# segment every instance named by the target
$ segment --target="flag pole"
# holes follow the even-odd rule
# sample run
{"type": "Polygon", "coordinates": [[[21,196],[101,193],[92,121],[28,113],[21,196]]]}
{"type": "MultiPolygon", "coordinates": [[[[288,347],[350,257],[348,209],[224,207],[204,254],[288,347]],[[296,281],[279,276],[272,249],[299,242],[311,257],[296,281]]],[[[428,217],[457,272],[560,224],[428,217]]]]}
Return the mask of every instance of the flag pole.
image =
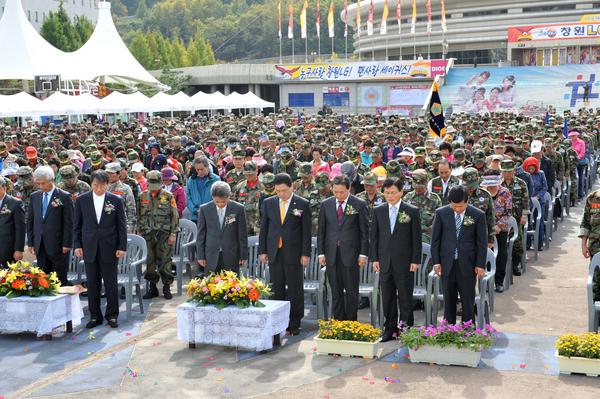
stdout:
{"type": "Polygon", "coordinates": [[[388,61],[388,39],[386,34],[386,43],[385,60],[388,61]]]}
{"type": "Polygon", "coordinates": [[[348,38],[346,33],[345,38],[345,58],[347,62],[348,59],[348,38]]]}
{"type": "Polygon", "coordinates": [[[280,34],[279,41],[279,63],[282,64],[283,64],[282,51],[282,38],[280,34]]]}
{"type": "Polygon", "coordinates": [[[308,35],[306,35],[305,40],[305,63],[308,64],[308,35]]]}
{"type": "Polygon", "coordinates": [[[431,34],[432,33],[428,32],[428,60],[432,59],[430,58],[431,52],[431,41],[430,36],[431,38],[431,34]]]}
{"type": "Polygon", "coordinates": [[[417,32],[413,33],[413,59],[415,60],[417,59],[416,48],[416,33],[417,32]]]}
{"type": "Polygon", "coordinates": [[[292,62],[294,65],[295,61],[295,50],[294,39],[292,36],[292,62]]]}
{"type": "Polygon", "coordinates": [[[334,49],[334,37],[332,37],[331,40],[331,57],[332,59],[335,52],[334,49]]]}

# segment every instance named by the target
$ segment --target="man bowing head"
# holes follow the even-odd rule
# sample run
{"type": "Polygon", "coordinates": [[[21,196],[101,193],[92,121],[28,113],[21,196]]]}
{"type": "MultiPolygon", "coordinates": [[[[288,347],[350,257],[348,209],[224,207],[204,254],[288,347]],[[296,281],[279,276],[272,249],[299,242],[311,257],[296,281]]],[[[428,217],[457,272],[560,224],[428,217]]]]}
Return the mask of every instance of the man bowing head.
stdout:
{"type": "Polygon", "coordinates": [[[371,256],[374,271],[380,272],[380,281],[382,293],[382,301],[385,318],[384,331],[382,337],[383,342],[389,342],[398,331],[398,307],[400,307],[400,320],[406,325],[410,326],[414,325],[413,305],[414,272],[418,271],[421,261],[421,251],[422,247],[420,214],[417,208],[402,201],[404,182],[403,178],[394,177],[386,179],[383,185],[383,193],[387,203],[375,208],[371,231],[371,256]]]}

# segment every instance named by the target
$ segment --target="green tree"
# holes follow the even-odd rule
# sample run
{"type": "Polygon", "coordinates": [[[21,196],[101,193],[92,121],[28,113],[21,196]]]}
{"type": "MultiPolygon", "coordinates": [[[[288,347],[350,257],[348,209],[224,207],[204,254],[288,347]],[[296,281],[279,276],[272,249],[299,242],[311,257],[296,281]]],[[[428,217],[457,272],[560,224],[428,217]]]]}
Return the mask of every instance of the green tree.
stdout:
{"type": "Polygon", "coordinates": [[[40,31],[41,35],[51,44],[62,51],[71,52],[79,49],[82,45],[82,41],[79,33],[73,25],[64,7],[63,0],[60,1],[58,12],[53,12],[51,11],[46,19],[45,19],[40,31]]]}
{"type": "Polygon", "coordinates": [[[170,69],[167,68],[163,69],[161,75],[157,78],[160,82],[171,87],[171,89],[166,93],[171,94],[175,94],[179,92],[184,88],[184,84],[192,77],[188,75],[184,75],[182,71],[174,71],[170,69]]]}
{"type": "Polygon", "coordinates": [[[147,69],[152,69],[154,65],[154,55],[149,45],[146,36],[142,32],[138,31],[135,35],[132,41],[129,46],[129,49],[134,56],[138,61],[143,66],[147,69]]]}
{"type": "Polygon", "coordinates": [[[82,44],[85,44],[94,31],[94,25],[84,16],[78,16],[74,27],[79,37],[82,44]]]}
{"type": "Polygon", "coordinates": [[[149,10],[146,3],[146,0],[139,0],[139,1],[136,12],[136,18],[143,20],[147,18],[149,13],[149,10]]]}

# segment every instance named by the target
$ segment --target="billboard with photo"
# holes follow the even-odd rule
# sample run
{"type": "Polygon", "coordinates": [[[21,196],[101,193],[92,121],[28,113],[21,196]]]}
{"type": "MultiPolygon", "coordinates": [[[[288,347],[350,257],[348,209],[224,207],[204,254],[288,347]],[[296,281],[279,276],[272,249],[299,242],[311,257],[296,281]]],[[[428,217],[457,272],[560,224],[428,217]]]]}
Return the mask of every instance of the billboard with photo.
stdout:
{"type": "Polygon", "coordinates": [[[600,107],[600,64],[591,64],[587,65],[568,65],[548,67],[471,68],[454,68],[447,77],[446,85],[441,88],[442,103],[448,112],[485,113],[503,111],[535,115],[544,114],[547,107],[551,105],[560,111],[577,109],[584,106],[594,107],[600,107]]]}
{"type": "Polygon", "coordinates": [[[416,105],[423,106],[426,100],[432,85],[407,85],[405,86],[396,86],[390,87],[389,100],[389,105],[395,106],[398,105],[416,105]]]}
{"type": "Polygon", "coordinates": [[[379,107],[385,105],[384,90],[383,86],[359,86],[358,107],[379,107]]]}

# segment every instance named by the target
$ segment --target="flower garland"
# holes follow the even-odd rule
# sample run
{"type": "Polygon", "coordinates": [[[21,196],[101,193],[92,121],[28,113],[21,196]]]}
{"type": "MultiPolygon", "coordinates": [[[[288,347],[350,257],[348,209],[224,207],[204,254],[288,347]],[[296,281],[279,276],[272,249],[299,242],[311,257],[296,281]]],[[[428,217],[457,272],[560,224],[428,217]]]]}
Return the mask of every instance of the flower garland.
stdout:
{"type": "Polygon", "coordinates": [[[198,306],[215,305],[219,310],[231,305],[235,305],[241,308],[246,308],[250,306],[259,307],[265,306],[259,299],[271,296],[271,291],[267,284],[257,279],[242,276],[238,277],[236,273],[231,271],[222,271],[219,273],[213,273],[203,278],[196,278],[192,280],[188,286],[188,291],[189,301],[196,303],[198,306]]]}
{"type": "Polygon", "coordinates": [[[58,294],[60,286],[60,282],[55,272],[48,275],[38,267],[33,266],[28,262],[19,261],[9,265],[8,269],[0,269],[0,296],[4,296],[11,298],[22,296],[38,297],[41,296],[53,296],[58,294]]]}

